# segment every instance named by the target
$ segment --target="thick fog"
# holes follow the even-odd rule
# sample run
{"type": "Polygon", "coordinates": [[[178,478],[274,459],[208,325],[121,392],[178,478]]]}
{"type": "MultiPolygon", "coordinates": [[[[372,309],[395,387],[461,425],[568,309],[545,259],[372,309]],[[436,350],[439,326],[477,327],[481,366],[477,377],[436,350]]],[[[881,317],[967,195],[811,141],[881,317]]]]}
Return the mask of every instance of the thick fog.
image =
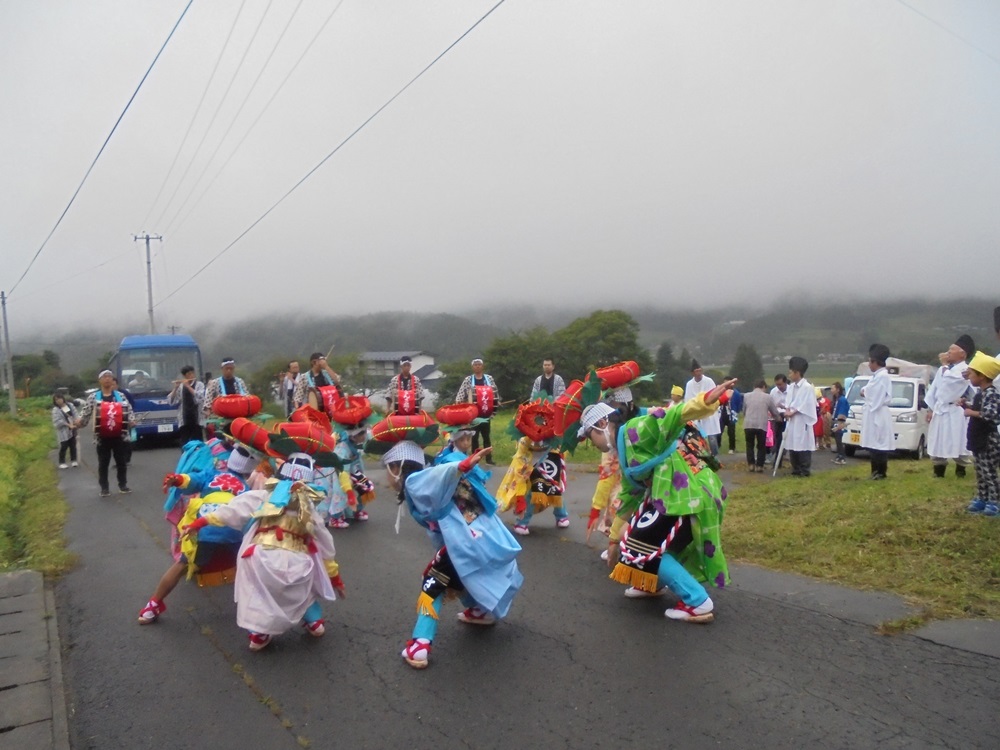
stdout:
{"type": "Polygon", "coordinates": [[[657,307],[769,304],[784,298],[912,298],[995,293],[1000,255],[1000,4],[987,0],[845,0],[833,3],[768,0],[701,3],[657,1],[506,0],[456,2],[215,0],[191,5],[51,238],[46,240],[187,2],[37,0],[0,3],[0,149],[0,288],[8,292],[11,333],[76,326],[108,318],[146,320],[145,244],[132,235],[163,235],[149,246],[157,327],[300,309],[315,315],[395,309],[459,311],[504,303],[608,308],[620,301],[657,307]],[[457,43],[393,101],[392,97],[459,39],[457,43]]]}

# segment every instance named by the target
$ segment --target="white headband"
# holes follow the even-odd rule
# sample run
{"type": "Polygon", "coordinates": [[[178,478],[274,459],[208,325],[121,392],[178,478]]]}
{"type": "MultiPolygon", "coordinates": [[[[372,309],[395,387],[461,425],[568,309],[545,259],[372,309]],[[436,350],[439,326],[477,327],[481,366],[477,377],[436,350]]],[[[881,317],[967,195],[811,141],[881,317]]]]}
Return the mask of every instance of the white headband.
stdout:
{"type": "Polygon", "coordinates": [[[108,376],[114,377],[114,373],[110,370],[106,369],[102,371],[98,374],[98,379],[102,378],[107,375],[108,376]]]}
{"type": "Polygon", "coordinates": [[[578,438],[585,438],[588,431],[598,422],[617,412],[614,408],[603,402],[599,402],[585,408],[581,416],[581,425],[577,434],[578,438]]]}
{"type": "Polygon", "coordinates": [[[231,359],[228,359],[221,362],[221,367],[230,366],[230,365],[235,366],[235,360],[231,359]]]}

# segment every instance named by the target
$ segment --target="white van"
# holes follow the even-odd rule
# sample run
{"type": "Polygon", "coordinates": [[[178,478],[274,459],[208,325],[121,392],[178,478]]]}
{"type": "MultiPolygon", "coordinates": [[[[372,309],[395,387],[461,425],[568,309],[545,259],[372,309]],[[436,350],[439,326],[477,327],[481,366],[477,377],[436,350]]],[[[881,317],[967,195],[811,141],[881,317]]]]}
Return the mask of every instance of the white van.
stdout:
{"type": "MultiPolygon", "coordinates": [[[[889,407],[894,423],[895,450],[913,454],[917,458],[926,458],[928,421],[927,416],[928,411],[925,398],[935,368],[890,358],[887,362],[892,388],[892,397],[889,407]]],[[[864,398],[860,393],[871,379],[871,372],[866,363],[858,367],[858,376],[854,378],[847,393],[847,398],[850,406],[843,438],[846,455],[853,456],[861,446],[861,420],[864,408],[864,398]]]]}

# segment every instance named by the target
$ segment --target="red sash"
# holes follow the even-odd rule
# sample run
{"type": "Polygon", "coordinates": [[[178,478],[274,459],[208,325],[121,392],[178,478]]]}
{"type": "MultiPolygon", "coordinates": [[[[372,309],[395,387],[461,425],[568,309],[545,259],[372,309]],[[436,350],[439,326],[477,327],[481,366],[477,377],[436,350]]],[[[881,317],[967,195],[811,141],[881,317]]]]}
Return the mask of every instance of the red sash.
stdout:
{"type": "Polygon", "coordinates": [[[340,395],[339,391],[335,385],[319,386],[317,389],[321,396],[323,401],[323,407],[327,414],[331,414],[336,407],[340,399],[340,395]]]}
{"type": "Polygon", "coordinates": [[[403,389],[401,386],[397,391],[397,395],[396,400],[397,404],[396,413],[402,415],[412,415],[416,413],[417,407],[415,396],[415,390],[413,386],[413,380],[411,376],[409,389],[403,389]]]}
{"type": "Polygon", "coordinates": [[[123,429],[123,407],[119,402],[102,400],[100,406],[100,421],[98,431],[100,437],[105,438],[113,438],[120,437],[123,429]]]}
{"type": "Polygon", "coordinates": [[[474,385],[475,396],[475,400],[479,410],[479,416],[487,418],[491,417],[494,411],[494,393],[492,387],[488,385],[474,385]]]}

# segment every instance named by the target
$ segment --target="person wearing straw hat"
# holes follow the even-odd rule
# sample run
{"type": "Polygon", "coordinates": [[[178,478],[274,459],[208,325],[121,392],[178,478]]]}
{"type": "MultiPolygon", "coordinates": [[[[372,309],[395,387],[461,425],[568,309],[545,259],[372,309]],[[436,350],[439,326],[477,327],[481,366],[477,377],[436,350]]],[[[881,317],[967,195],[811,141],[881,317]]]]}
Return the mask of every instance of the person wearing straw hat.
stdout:
{"type": "Polygon", "coordinates": [[[963,403],[965,416],[969,418],[968,435],[968,445],[973,455],[977,480],[977,495],[968,506],[967,511],[990,517],[1000,516],[1000,484],[997,473],[1000,462],[1000,394],[993,383],[1000,375],[1000,361],[979,350],[968,365],[967,374],[969,382],[979,390],[971,404],[963,403]]]}
{"type": "Polygon", "coordinates": [[[966,373],[968,368],[967,361],[976,351],[974,343],[970,336],[963,334],[945,351],[937,355],[941,364],[925,396],[928,411],[927,450],[932,462],[934,478],[944,478],[949,460],[955,461],[955,478],[961,478],[966,475],[967,467],[972,461],[972,456],[966,445],[966,436],[968,421],[960,402],[970,388],[966,373]]]}
{"type": "Polygon", "coordinates": [[[615,429],[607,405],[593,404],[583,410],[577,437],[589,439],[601,453],[617,449],[622,473],[621,505],[611,531],[608,560],[612,579],[630,586],[624,594],[631,599],[657,595],[669,587],[680,599],[663,613],[669,619],[694,623],[711,622],[714,618],[714,604],[702,584],[706,582],[722,589],[730,579],[721,543],[721,524],[726,492],[713,466],[718,466],[702,433],[690,421],[711,416],[736,381],[728,380],[679,406],[655,408],[615,429]]]}

